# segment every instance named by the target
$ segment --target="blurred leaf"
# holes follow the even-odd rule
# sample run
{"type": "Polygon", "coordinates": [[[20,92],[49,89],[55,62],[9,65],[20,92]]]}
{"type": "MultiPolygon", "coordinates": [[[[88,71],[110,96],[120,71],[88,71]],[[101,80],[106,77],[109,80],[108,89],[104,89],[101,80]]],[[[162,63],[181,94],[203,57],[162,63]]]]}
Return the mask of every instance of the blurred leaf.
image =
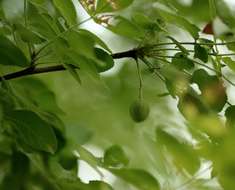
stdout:
{"type": "Polygon", "coordinates": [[[37,34],[45,39],[51,39],[55,37],[59,31],[58,27],[55,21],[55,19],[48,14],[44,13],[41,13],[35,6],[30,3],[28,5],[28,16],[30,19],[28,20],[28,24],[30,28],[32,31],[33,32],[37,33],[37,34]]]}
{"type": "Polygon", "coordinates": [[[233,60],[231,59],[233,58],[227,57],[223,57],[222,60],[231,70],[235,72],[235,61],[233,60]]]}
{"type": "Polygon", "coordinates": [[[129,160],[124,151],[119,145],[114,145],[110,147],[105,151],[104,156],[104,165],[109,167],[109,166],[113,167],[124,166],[128,165],[129,161],[129,160]]]}
{"type": "Polygon", "coordinates": [[[149,30],[160,30],[160,29],[156,21],[151,19],[152,18],[150,18],[145,14],[140,12],[136,12],[132,15],[132,19],[139,27],[149,30]]]}
{"type": "Polygon", "coordinates": [[[30,2],[41,5],[46,2],[44,1],[46,0],[29,0],[30,2]]]}
{"type": "Polygon", "coordinates": [[[193,119],[195,120],[191,121],[191,125],[199,129],[204,133],[206,133],[211,139],[218,139],[225,136],[227,134],[227,130],[224,125],[220,118],[215,114],[209,114],[205,115],[197,115],[199,116],[193,119]]]}
{"type": "Polygon", "coordinates": [[[11,22],[15,22],[20,19],[22,18],[23,14],[23,7],[24,3],[23,1],[13,0],[1,0],[1,6],[4,16],[4,18],[11,22]],[[15,6],[12,6],[13,5],[15,6]]]}
{"type": "Polygon", "coordinates": [[[88,74],[91,78],[97,81],[99,78],[98,72],[96,66],[95,59],[90,59],[74,51],[71,51],[67,52],[66,56],[69,56],[71,61],[70,63],[80,68],[80,72],[84,72],[88,74]]]}
{"type": "Polygon", "coordinates": [[[180,53],[176,53],[172,59],[171,64],[172,62],[172,66],[173,65],[180,70],[186,69],[184,70],[190,70],[194,68],[194,64],[193,61],[188,58],[183,53],[179,52],[180,53]]]}
{"type": "Polygon", "coordinates": [[[0,36],[0,64],[5,65],[15,66],[19,66],[24,67],[29,66],[29,62],[21,50],[16,47],[12,42],[5,37],[4,36],[0,36]]]}
{"type": "Polygon", "coordinates": [[[235,106],[233,105],[231,106],[230,106],[226,109],[225,113],[226,119],[226,125],[232,127],[234,127],[235,125],[235,106]]]}
{"type": "Polygon", "coordinates": [[[201,91],[201,97],[202,97],[204,102],[213,110],[218,111],[218,112],[222,110],[227,101],[227,97],[226,90],[223,84],[223,81],[220,79],[215,75],[209,75],[205,70],[201,69],[194,71],[192,78],[192,82],[198,84],[199,88],[201,91]]]}
{"type": "Polygon", "coordinates": [[[206,63],[208,62],[208,53],[206,49],[198,44],[195,44],[194,49],[194,58],[197,58],[206,63]]]}
{"type": "Polygon", "coordinates": [[[198,27],[192,24],[187,20],[185,18],[175,14],[170,13],[170,12],[159,9],[156,10],[157,12],[165,21],[175,25],[181,28],[182,28],[191,34],[191,35],[194,39],[198,39],[199,38],[199,34],[198,34],[200,30],[198,27]]]}
{"type": "Polygon", "coordinates": [[[118,0],[110,1],[102,0],[98,0],[97,3],[96,7],[96,11],[94,12],[98,13],[111,12],[118,11],[127,7],[132,4],[134,0],[118,0]]]}
{"type": "Polygon", "coordinates": [[[66,170],[68,169],[63,168],[59,161],[57,156],[55,157],[50,157],[48,164],[49,165],[49,169],[51,174],[54,175],[54,179],[60,183],[60,181],[66,180],[69,181],[79,181],[78,177],[77,179],[77,175],[76,171],[70,170],[66,170]]]}
{"type": "Polygon", "coordinates": [[[57,147],[57,142],[56,137],[52,129],[50,124],[41,119],[38,115],[31,111],[27,110],[15,110],[17,111],[12,111],[8,119],[12,121],[15,129],[19,135],[20,138],[28,145],[37,150],[45,151],[50,153],[54,153],[56,151],[57,147]]]}
{"type": "Polygon", "coordinates": [[[139,27],[129,20],[121,16],[115,16],[110,24],[106,27],[113,32],[123,36],[131,38],[136,40],[144,36],[144,34],[142,30],[141,31],[139,27]]]}
{"type": "Polygon", "coordinates": [[[10,92],[4,88],[2,87],[0,87],[0,103],[2,110],[2,114],[6,113],[6,114],[13,110],[15,106],[14,98],[11,93],[12,92],[10,92]]]}
{"type": "Polygon", "coordinates": [[[218,181],[219,181],[221,185],[224,190],[229,190],[235,188],[234,175],[235,177],[235,168],[233,163],[229,163],[225,164],[223,168],[220,172],[220,175],[218,177],[218,181]]]}
{"type": "Polygon", "coordinates": [[[53,2],[56,7],[60,12],[65,19],[68,23],[71,26],[75,24],[76,24],[77,16],[75,8],[73,2],[70,0],[53,0],[53,2]]]}
{"type": "Polygon", "coordinates": [[[50,90],[46,84],[40,80],[32,77],[28,78],[24,78],[14,81],[12,81],[13,86],[14,84],[15,92],[22,99],[23,99],[25,104],[27,104],[32,107],[31,105],[35,106],[43,110],[43,111],[47,111],[57,113],[64,113],[58,105],[56,100],[56,96],[54,92],[50,90]]]}
{"type": "MultiPolygon", "coordinates": [[[[175,98],[177,96],[181,96],[185,94],[188,90],[189,86],[189,77],[179,69],[176,67],[170,64],[161,68],[161,73],[166,79],[165,84],[170,95],[175,98]]],[[[181,63],[180,61],[179,63],[177,58],[177,64],[181,64],[181,63]]],[[[181,68],[181,65],[180,66],[181,68]]],[[[188,68],[188,65],[187,66],[188,68]]]]}
{"type": "Polygon", "coordinates": [[[108,184],[102,181],[90,181],[86,188],[84,189],[87,190],[113,190],[113,188],[108,184]]]}
{"type": "Polygon", "coordinates": [[[166,146],[168,151],[172,154],[174,160],[174,164],[177,166],[175,167],[184,168],[191,174],[193,174],[199,169],[200,165],[200,161],[199,158],[196,153],[196,152],[193,147],[184,143],[179,142],[176,138],[164,131],[160,129],[157,129],[156,133],[157,135],[157,140],[161,145],[165,145],[166,146]]]}
{"type": "MultiPolygon", "coordinates": [[[[75,66],[68,64],[64,64],[64,66],[69,72],[77,82],[81,85],[82,83],[81,79],[77,71],[76,72],[76,68],[73,67],[75,66]]],[[[70,59],[68,56],[67,58],[67,62],[69,58],[70,59]]]]}
{"type": "Polygon", "coordinates": [[[185,93],[179,100],[178,104],[178,108],[182,114],[183,114],[186,119],[192,120],[198,117],[199,115],[206,114],[210,111],[209,110],[202,100],[201,100],[199,95],[198,95],[191,89],[190,88],[189,92],[185,93]]]}
{"type": "Polygon", "coordinates": [[[215,3],[216,5],[217,13],[220,19],[226,24],[230,27],[233,28],[235,27],[235,16],[231,10],[230,9],[227,3],[223,0],[216,0],[215,3]]]}
{"type": "Polygon", "coordinates": [[[88,58],[93,58],[95,57],[94,52],[94,47],[95,43],[93,39],[92,39],[88,33],[86,33],[78,31],[72,31],[66,34],[66,40],[67,40],[70,47],[70,49],[71,49],[79,54],[87,57],[88,58]]]}
{"type": "Polygon", "coordinates": [[[64,152],[60,153],[59,158],[60,159],[58,159],[61,166],[66,170],[72,170],[74,169],[77,173],[78,163],[78,158],[70,151],[62,151],[64,152]]]}
{"type": "Polygon", "coordinates": [[[96,57],[98,60],[96,62],[96,67],[98,71],[98,72],[102,72],[106,71],[110,69],[114,66],[114,62],[112,56],[103,50],[99,48],[95,48],[95,53],[96,57]]]}
{"type": "Polygon", "coordinates": [[[84,34],[84,36],[89,36],[89,38],[93,39],[95,43],[106,50],[111,53],[111,50],[102,39],[97,36],[93,33],[87,30],[83,29],[79,29],[78,32],[82,34],[84,34]]]}
{"type": "Polygon", "coordinates": [[[101,162],[100,158],[95,157],[93,154],[81,146],[79,146],[77,150],[79,154],[79,155],[78,159],[82,160],[86,162],[95,170],[100,174],[100,172],[97,167],[99,166],[101,162]]]}
{"type": "Polygon", "coordinates": [[[0,36],[12,35],[11,34],[12,32],[10,27],[6,25],[2,25],[4,26],[0,26],[0,36]]]}
{"type": "Polygon", "coordinates": [[[44,42],[45,40],[39,36],[37,34],[26,28],[23,25],[19,24],[15,24],[15,27],[17,31],[20,35],[22,40],[25,42],[29,42],[35,44],[40,44],[44,42]]]}
{"type": "Polygon", "coordinates": [[[26,181],[27,183],[29,172],[29,159],[23,154],[19,152],[14,152],[14,153],[11,158],[11,170],[3,179],[0,184],[0,189],[3,190],[11,189],[18,190],[23,189],[25,186],[26,181]]]}
{"type": "Polygon", "coordinates": [[[108,169],[115,175],[121,178],[127,182],[132,184],[134,186],[140,190],[160,190],[160,186],[157,180],[149,173],[143,170],[139,169],[128,169],[124,168],[122,169],[108,169]]]}

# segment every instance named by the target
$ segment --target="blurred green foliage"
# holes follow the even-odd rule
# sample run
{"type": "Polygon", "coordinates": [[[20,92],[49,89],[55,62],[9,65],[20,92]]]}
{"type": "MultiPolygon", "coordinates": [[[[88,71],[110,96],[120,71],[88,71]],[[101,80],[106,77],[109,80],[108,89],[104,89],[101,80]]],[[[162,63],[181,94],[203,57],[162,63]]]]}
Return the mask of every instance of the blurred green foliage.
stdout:
{"type": "Polygon", "coordinates": [[[148,190],[184,189],[197,190],[221,189],[230,190],[235,188],[235,156],[234,152],[235,142],[235,109],[232,92],[235,85],[232,81],[235,69],[233,56],[235,48],[234,30],[235,16],[232,8],[223,0],[193,0],[186,3],[179,0],[58,0],[0,0],[0,190],[112,190],[127,190],[131,189],[148,190]],[[110,31],[109,36],[100,37],[82,26],[91,20],[110,31]],[[88,164],[99,177],[87,183],[81,173],[90,171],[82,171],[82,163],[88,164]],[[136,100],[149,106],[149,111],[145,106],[130,106],[136,100]],[[83,20],[81,10],[87,13],[88,19],[83,20]],[[111,47],[120,47],[120,52],[116,54],[111,47]],[[129,49],[126,44],[133,47],[129,49]]]}

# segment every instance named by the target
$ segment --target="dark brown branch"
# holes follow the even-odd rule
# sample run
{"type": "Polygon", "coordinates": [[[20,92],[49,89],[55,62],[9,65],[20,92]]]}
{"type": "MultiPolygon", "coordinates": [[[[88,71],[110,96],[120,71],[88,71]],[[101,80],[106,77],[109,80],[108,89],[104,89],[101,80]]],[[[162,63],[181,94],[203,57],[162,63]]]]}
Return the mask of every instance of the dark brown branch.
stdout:
{"type": "MultiPolygon", "coordinates": [[[[0,75],[0,81],[5,80],[9,80],[25,76],[32,75],[36,74],[45,73],[53,72],[66,70],[66,68],[62,65],[58,65],[54,66],[48,66],[39,68],[33,67],[32,66],[27,68],[20,71],[15,72],[8,74],[5,75],[1,77],[0,75]]],[[[132,58],[136,59],[137,55],[137,51],[138,50],[134,49],[132,50],[131,50],[114,54],[111,54],[111,55],[113,58],[114,59],[128,58],[132,58]]],[[[74,68],[79,68],[74,66],[74,68]]]]}
{"type": "Polygon", "coordinates": [[[136,59],[137,57],[137,51],[139,50],[135,49],[133,49],[128,51],[112,54],[111,56],[114,58],[112,59],[130,58],[136,59]]]}
{"type": "Polygon", "coordinates": [[[37,74],[44,73],[46,73],[60,71],[66,70],[63,65],[57,65],[55,66],[50,66],[39,68],[30,67],[20,71],[8,74],[0,78],[0,81],[5,80],[9,80],[25,76],[37,74]]]}

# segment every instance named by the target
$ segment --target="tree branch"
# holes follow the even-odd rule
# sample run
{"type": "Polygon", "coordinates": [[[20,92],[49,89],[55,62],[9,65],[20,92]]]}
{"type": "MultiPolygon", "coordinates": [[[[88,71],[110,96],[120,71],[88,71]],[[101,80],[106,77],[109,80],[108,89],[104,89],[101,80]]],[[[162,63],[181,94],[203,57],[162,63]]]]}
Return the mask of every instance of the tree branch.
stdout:
{"type": "MultiPolygon", "coordinates": [[[[55,66],[51,66],[39,67],[37,68],[33,66],[31,66],[22,70],[15,72],[7,74],[3,76],[0,76],[0,81],[7,80],[15,79],[18,78],[30,75],[45,73],[55,72],[58,71],[63,71],[67,69],[62,65],[57,65],[55,66]]],[[[137,54],[137,50],[136,49],[132,49],[134,50],[131,50],[114,54],[112,54],[110,55],[114,58],[112,59],[131,58],[137,59],[136,58],[137,54]]],[[[75,69],[79,69],[79,68],[74,66],[75,69]]]]}

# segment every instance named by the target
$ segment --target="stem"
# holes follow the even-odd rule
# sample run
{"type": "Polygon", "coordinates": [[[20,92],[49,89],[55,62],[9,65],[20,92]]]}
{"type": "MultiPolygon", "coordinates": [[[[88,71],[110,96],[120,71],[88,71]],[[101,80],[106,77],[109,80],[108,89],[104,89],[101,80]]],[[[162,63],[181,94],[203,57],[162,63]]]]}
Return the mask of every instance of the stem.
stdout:
{"type": "MultiPolygon", "coordinates": [[[[157,75],[158,78],[164,82],[165,82],[165,80],[163,76],[161,76],[161,74],[156,70],[158,69],[154,68],[153,64],[150,63],[146,58],[142,57],[141,60],[147,65],[150,70],[153,70],[153,73],[157,75]]],[[[163,60],[166,61],[168,60],[163,60]]]]}
{"type": "MultiPolygon", "coordinates": [[[[214,43],[209,43],[195,42],[178,42],[182,45],[197,45],[195,44],[202,45],[218,45],[223,46],[221,45],[235,44],[235,41],[230,41],[232,42],[224,42],[216,43],[212,42],[214,43]]],[[[157,46],[156,47],[158,46],[171,45],[176,45],[175,43],[171,42],[165,42],[161,43],[158,43],[153,46],[157,46]]]]}
{"type": "MultiPolygon", "coordinates": [[[[189,59],[192,61],[197,64],[210,70],[216,73],[217,75],[218,73],[218,71],[215,69],[208,66],[204,64],[199,62],[192,59],[189,59]]],[[[222,74],[222,72],[219,72],[219,74],[222,78],[230,84],[234,86],[235,86],[235,83],[234,83],[227,78],[227,77],[222,74]]],[[[174,58],[171,56],[160,56],[156,55],[156,59],[157,58],[159,59],[163,57],[164,58],[174,58]]],[[[169,61],[162,59],[161,60],[166,62],[169,63],[170,63],[169,61]]]]}
{"type": "MultiPolygon", "coordinates": [[[[154,49],[154,48],[150,51],[152,51],[154,55],[154,52],[167,51],[181,51],[180,49],[172,48],[160,48],[154,49]]],[[[213,53],[208,53],[208,55],[221,57],[224,56],[235,56],[235,53],[229,53],[219,54],[217,51],[213,53]]],[[[192,53],[196,52],[193,50],[187,50],[188,52],[192,53]]]]}
{"type": "MultiPolygon", "coordinates": [[[[28,8],[27,3],[28,3],[27,0],[24,0],[24,24],[26,29],[28,29],[28,22],[27,19],[28,21],[27,14],[27,6],[28,8]]],[[[32,56],[32,52],[31,45],[29,42],[27,43],[28,49],[30,56],[32,56]]],[[[33,61],[31,63],[33,66],[33,61]]]]}
{"type": "Polygon", "coordinates": [[[143,97],[143,92],[142,91],[143,85],[143,81],[142,77],[139,63],[138,59],[136,59],[137,70],[138,74],[139,82],[139,100],[142,101],[143,97]]]}

